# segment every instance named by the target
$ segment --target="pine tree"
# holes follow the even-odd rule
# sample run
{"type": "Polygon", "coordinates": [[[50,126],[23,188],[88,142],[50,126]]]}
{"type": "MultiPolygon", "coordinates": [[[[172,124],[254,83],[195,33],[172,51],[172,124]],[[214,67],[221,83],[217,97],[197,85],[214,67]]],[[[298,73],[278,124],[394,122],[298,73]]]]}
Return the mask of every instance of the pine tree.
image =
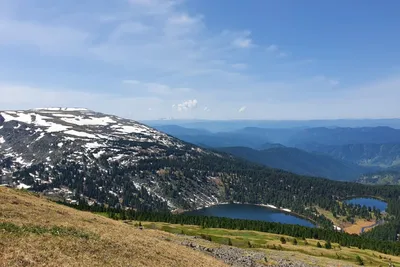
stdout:
{"type": "Polygon", "coordinates": [[[297,245],[298,243],[297,239],[294,239],[293,241],[293,245],[297,245]]]}
{"type": "Polygon", "coordinates": [[[233,245],[231,239],[229,237],[228,241],[228,245],[231,246],[233,245]]]}
{"type": "Polygon", "coordinates": [[[322,248],[322,244],[321,246],[320,242],[318,242],[317,245],[318,248],[322,248]]]}
{"type": "Polygon", "coordinates": [[[358,263],[360,265],[364,265],[364,263],[362,259],[358,254],[356,257],[357,264],[358,263]]]}
{"type": "Polygon", "coordinates": [[[286,239],[283,237],[281,237],[280,240],[282,244],[286,244],[286,239]]]}
{"type": "Polygon", "coordinates": [[[332,249],[332,245],[331,245],[330,241],[327,241],[325,244],[325,248],[328,249],[332,249]]]}

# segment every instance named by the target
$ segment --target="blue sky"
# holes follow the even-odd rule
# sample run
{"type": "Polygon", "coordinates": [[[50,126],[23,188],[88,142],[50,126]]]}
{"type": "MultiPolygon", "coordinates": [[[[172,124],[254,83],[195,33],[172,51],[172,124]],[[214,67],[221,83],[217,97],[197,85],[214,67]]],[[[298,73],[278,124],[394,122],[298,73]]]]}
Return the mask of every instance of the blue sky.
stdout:
{"type": "Polygon", "coordinates": [[[245,0],[73,0],[65,1],[43,0],[0,0],[0,109],[21,109],[55,106],[78,106],[140,120],[164,118],[190,119],[307,119],[368,118],[387,118],[400,117],[400,68],[399,1],[345,0],[327,1],[245,0]]]}

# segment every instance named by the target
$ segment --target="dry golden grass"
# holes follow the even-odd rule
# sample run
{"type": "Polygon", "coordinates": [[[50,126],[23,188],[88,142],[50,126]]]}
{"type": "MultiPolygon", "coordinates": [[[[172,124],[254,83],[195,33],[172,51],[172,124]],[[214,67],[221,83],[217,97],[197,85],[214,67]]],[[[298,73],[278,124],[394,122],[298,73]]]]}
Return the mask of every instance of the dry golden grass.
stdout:
{"type": "MultiPolygon", "coordinates": [[[[355,223],[349,226],[344,228],[344,231],[350,234],[360,234],[362,228],[365,227],[374,225],[377,222],[374,220],[368,221],[363,219],[359,219],[355,221],[355,223]]],[[[367,228],[366,231],[368,231],[372,229],[373,228],[367,228]]]]}
{"type": "Polygon", "coordinates": [[[90,235],[88,239],[75,236],[63,235],[59,236],[48,233],[40,234],[26,232],[19,234],[0,229],[0,267],[25,266],[63,266],[67,267],[76,266],[141,266],[145,267],[160,266],[194,266],[198,267],[219,266],[226,266],[225,264],[211,257],[167,241],[173,235],[155,230],[140,230],[126,224],[86,212],[79,211],[53,203],[41,197],[7,188],[0,188],[0,223],[11,223],[20,226],[24,225],[41,226],[50,228],[54,226],[71,227],[90,235]]]}
{"type": "MultiPolygon", "coordinates": [[[[323,215],[330,220],[336,225],[340,227],[346,232],[350,234],[360,234],[363,227],[365,227],[373,225],[376,223],[376,220],[374,219],[370,221],[363,219],[359,218],[355,220],[354,224],[351,223],[346,221],[344,216],[338,217],[340,218],[335,218],[332,213],[332,212],[317,207],[318,212],[323,215]]],[[[364,231],[368,231],[372,229],[373,228],[368,228],[364,231]]]]}

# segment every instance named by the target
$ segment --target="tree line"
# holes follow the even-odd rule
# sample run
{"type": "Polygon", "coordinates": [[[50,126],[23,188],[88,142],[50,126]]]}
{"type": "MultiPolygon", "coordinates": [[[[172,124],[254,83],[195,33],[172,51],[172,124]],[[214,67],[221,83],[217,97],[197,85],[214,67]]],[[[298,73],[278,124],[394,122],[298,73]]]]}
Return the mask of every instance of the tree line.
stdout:
{"type": "Polygon", "coordinates": [[[79,201],[79,205],[74,205],[61,202],[57,202],[80,210],[95,212],[99,212],[107,214],[110,218],[118,220],[128,220],[171,223],[172,224],[193,225],[197,225],[203,228],[219,228],[239,230],[250,230],[290,236],[298,238],[305,238],[321,240],[331,243],[337,243],[341,246],[352,247],[357,247],[360,249],[369,249],[392,255],[400,255],[400,243],[392,241],[385,241],[336,231],[322,228],[313,228],[296,225],[284,224],[271,222],[237,219],[218,217],[203,216],[180,214],[175,214],[158,212],[146,212],[136,211],[132,209],[116,209],[99,205],[89,205],[84,201],[79,201]]]}

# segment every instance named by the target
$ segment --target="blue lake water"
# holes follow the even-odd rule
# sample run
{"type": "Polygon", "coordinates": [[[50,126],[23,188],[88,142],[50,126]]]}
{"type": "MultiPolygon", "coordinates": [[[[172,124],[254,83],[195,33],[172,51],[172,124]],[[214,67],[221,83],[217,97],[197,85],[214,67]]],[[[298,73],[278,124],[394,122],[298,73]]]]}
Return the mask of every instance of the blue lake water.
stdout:
{"type": "Polygon", "coordinates": [[[224,217],[236,219],[240,219],[255,220],[271,222],[277,222],[285,224],[295,224],[310,227],[315,227],[314,224],[309,221],[289,214],[281,211],[268,208],[260,206],[244,204],[227,204],[223,205],[219,205],[206,208],[198,210],[188,212],[185,214],[192,215],[213,216],[220,217],[224,217]]]}
{"type": "Polygon", "coordinates": [[[345,202],[358,205],[370,207],[372,208],[375,207],[381,211],[385,211],[387,207],[387,203],[380,200],[375,199],[371,198],[353,198],[355,199],[346,200],[345,202]]]}

